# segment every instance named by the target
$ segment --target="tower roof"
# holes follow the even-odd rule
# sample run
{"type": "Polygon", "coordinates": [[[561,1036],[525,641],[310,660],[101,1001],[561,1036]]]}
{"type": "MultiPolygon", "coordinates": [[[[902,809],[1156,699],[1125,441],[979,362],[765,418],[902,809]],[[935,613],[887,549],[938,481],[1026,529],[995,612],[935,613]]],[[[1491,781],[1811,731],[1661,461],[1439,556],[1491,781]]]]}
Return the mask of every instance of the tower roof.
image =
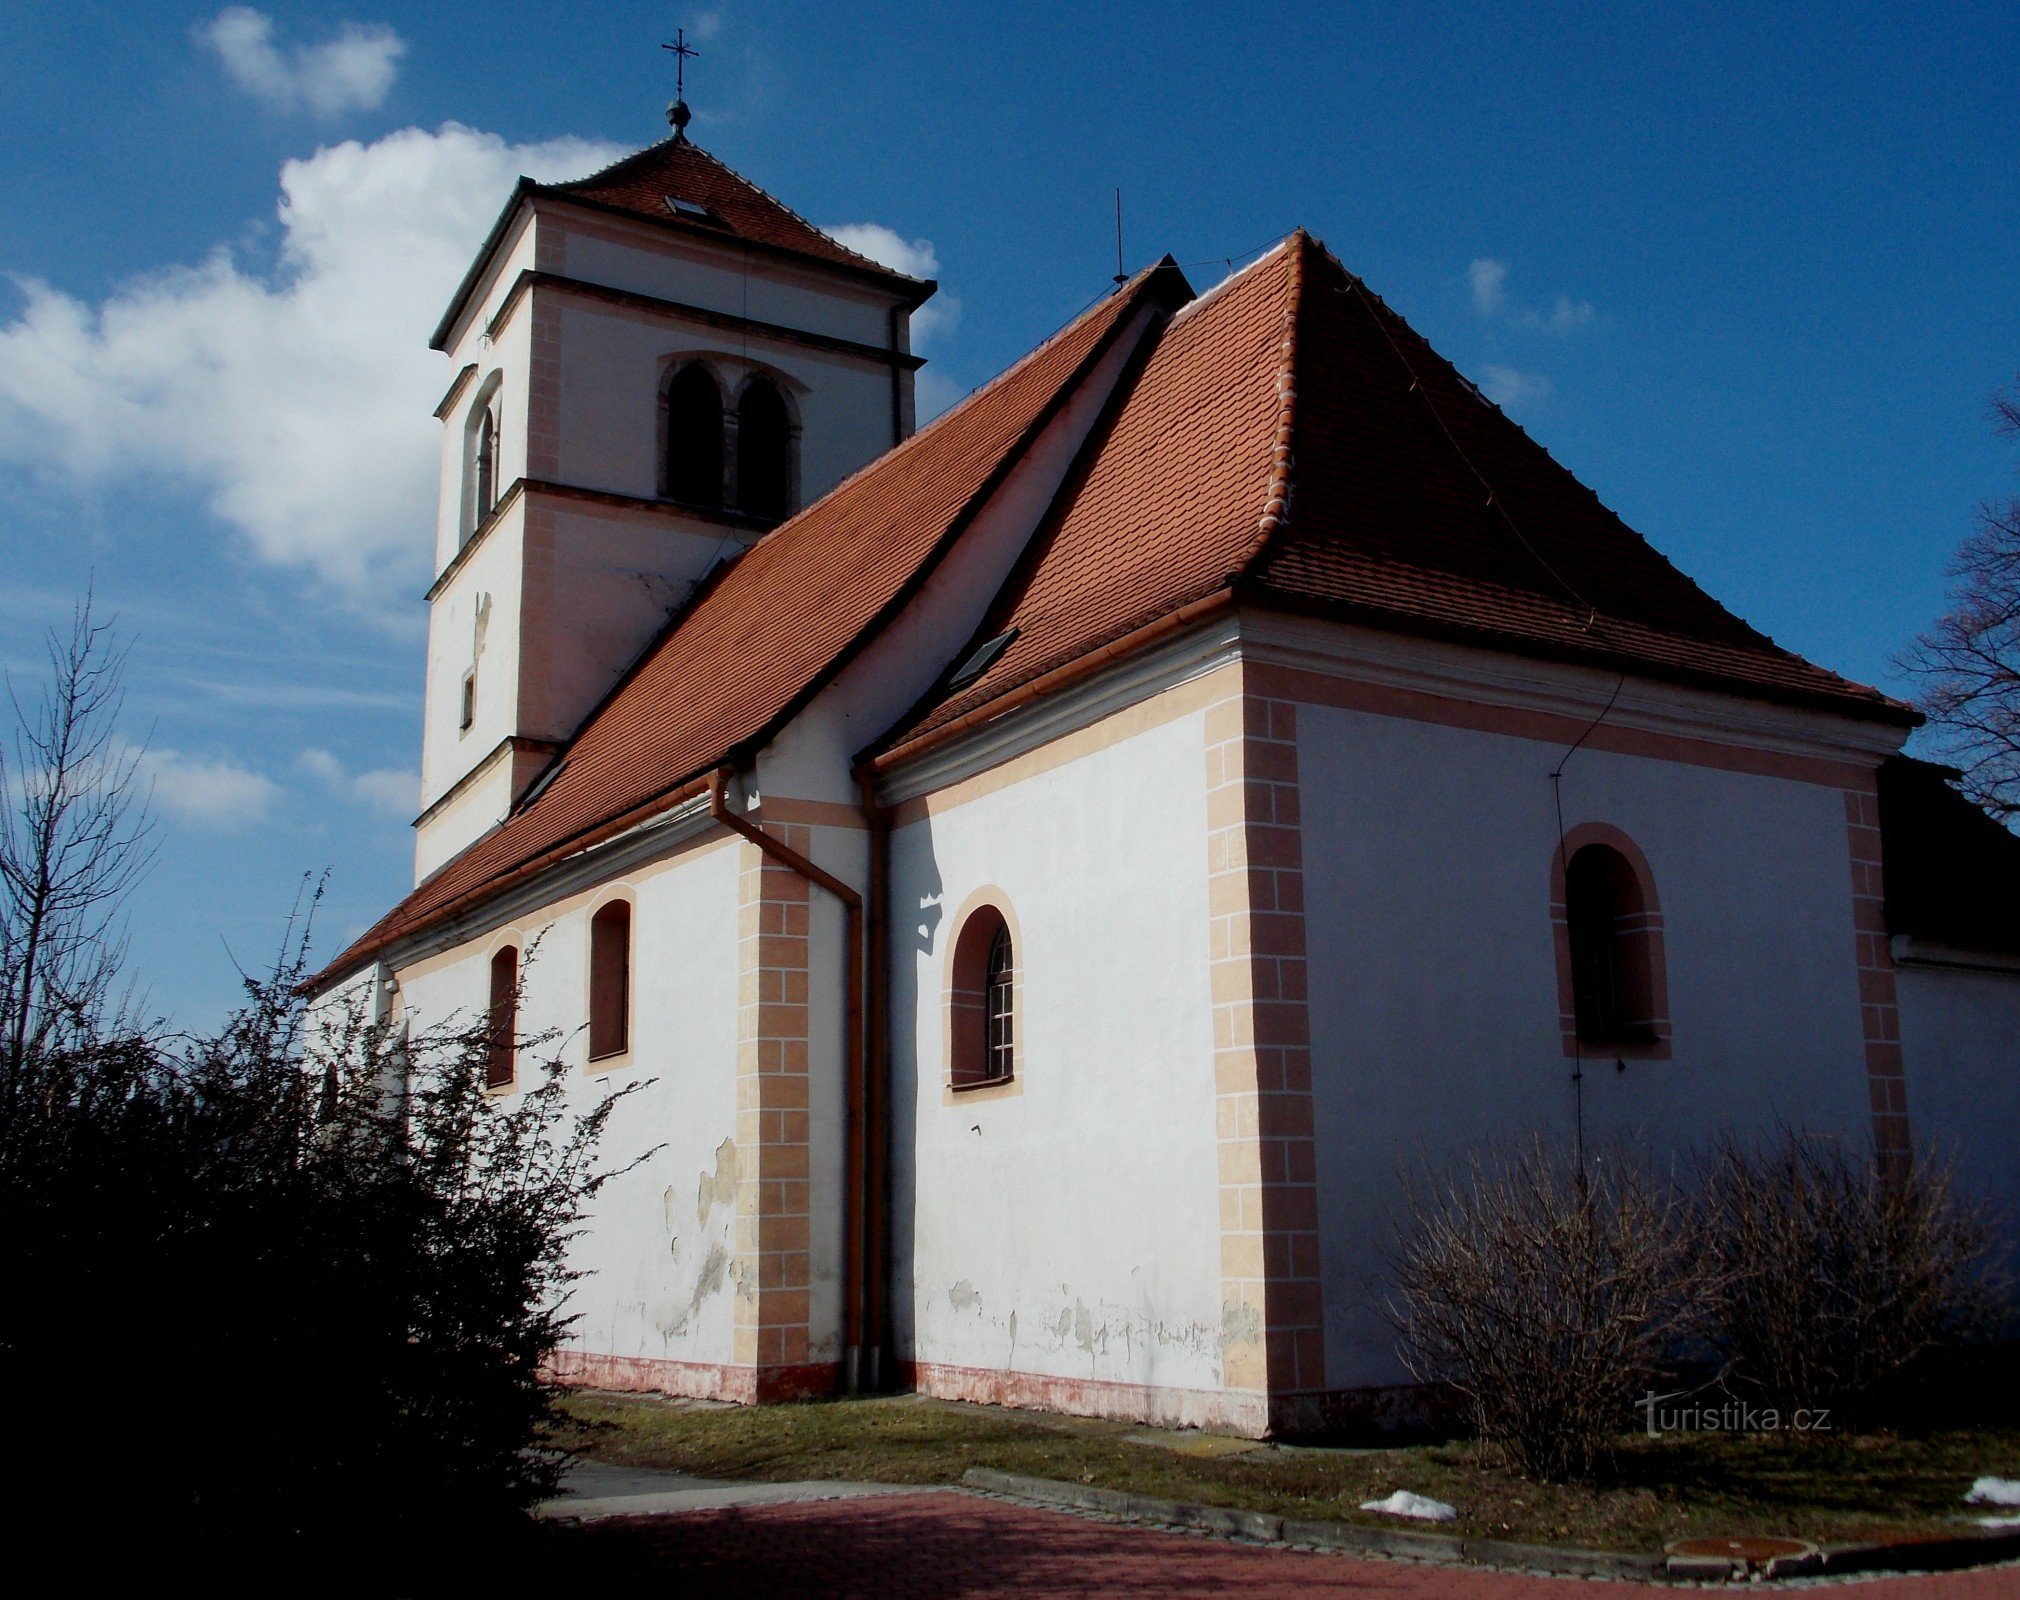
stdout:
{"type": "Polygon", "coordinates": [[[716,237],[726,236],[891,280],[894,284],[931,293],[931,283],[900,273],[840,244],[761,188],[682,135],[672,137],[637,152],[588,177],[565,183],[535,186],[535,192],[567,198],[659,224],[716,237]]]}
{"type": "Polygon", "coordinates": [[[582,179],[544,185],[522,176],[434,332],[432,348],[446,348],[448,336],[481,280],[485,266],[523,203],[537,197],[569,202],[699,238],[734,241],[769,254],[815,262],[885,286],[904,306],[915,307],[934,294],[937,283],[903,274],[842,245],[773,196],[682,135],[662,140],[582,179]]]}

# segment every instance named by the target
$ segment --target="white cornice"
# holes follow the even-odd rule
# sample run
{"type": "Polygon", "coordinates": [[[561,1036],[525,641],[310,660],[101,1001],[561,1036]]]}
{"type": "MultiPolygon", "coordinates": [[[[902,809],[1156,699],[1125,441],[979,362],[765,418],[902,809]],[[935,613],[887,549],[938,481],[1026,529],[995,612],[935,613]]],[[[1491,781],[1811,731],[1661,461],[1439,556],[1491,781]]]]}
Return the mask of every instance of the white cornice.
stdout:
{"type": "Polygon", "coordinates": [[[1657,734],[1792,755],[1870,765],[1901,748],[1906,730],[1837,714],[1675,686],[1606,669],[1574,666],[1280,613],[1247,610],[1243,615],[1242,650],[1247,659],[1326,674],[1368,684],[1501,708],[1590,720],[1612,701],[1606,724],[1657,734]]]}

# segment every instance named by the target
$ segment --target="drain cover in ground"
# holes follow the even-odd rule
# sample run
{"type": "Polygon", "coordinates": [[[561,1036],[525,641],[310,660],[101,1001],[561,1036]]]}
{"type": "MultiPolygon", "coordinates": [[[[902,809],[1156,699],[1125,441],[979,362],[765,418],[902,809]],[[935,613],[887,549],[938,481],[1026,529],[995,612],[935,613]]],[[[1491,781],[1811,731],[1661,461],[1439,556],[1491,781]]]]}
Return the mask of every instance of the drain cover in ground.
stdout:
{"type": "Polygon", "coordinates": [[[1780,1558],[1798,1556],[1808,1553],[1812,1547],[1804,1542],[1791,1539],[1762,1536],[1700,1538],[1674,1542],[1667,1547],[1669,1554],[1691,1557],[1711,1557],[1758,1565],[1780,1558]]]}

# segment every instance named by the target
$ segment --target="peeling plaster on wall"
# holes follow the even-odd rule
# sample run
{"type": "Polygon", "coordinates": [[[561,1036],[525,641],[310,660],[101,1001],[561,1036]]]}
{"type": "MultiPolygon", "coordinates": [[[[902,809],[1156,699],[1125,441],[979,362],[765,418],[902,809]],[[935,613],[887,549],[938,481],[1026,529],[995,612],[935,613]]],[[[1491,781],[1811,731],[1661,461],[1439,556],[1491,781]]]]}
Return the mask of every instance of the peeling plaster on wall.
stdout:
{"type": "Polygon", "coordinates": [[[733,1205],[740,1174],[739,1154],[733,1138],[727,1138],[717,1147],[715,1172],[704,1171],[700,1174],[697,1196],[697,1221],[705,1225],[714,1205],[733,1205]]]}
{"type": "Polygon", "coordinates": [[[1223,1304],[1222,1324],[1218,1341],[1224,1351],[1230,1344],[1252,1344],[1260,1339],[1262,1333],[1259,1313],[1256,1307],[1244,1301],[1229,1301],[1223,1304]]]}
{"type": "Polygon", "coordinates": [[[969,1280],[963,1279],[949,1289],[949,1302],[957,1313],[979,1308],[982,1298],[969,1280]]]}

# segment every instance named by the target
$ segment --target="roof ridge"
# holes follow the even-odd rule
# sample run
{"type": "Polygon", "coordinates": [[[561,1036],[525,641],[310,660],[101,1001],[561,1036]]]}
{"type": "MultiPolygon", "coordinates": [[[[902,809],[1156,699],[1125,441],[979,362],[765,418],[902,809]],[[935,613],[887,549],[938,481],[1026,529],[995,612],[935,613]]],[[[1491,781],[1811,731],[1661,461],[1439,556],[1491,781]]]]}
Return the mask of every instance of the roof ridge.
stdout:
{"type": "Polygon", "coordinates": [[[1271,443],[1271,467],[1256,531],[1230,577],[1243,577],[1287,524],[1293,486],[1294,456],[1293,444],[1297,412],[1298,321],[1303,302],[1305,282],[1304,258],[1313,240],[1300,225],[1289,237],[1281,337],[1276,385],[1278,404],[1277,424],[1271,443]]]}

